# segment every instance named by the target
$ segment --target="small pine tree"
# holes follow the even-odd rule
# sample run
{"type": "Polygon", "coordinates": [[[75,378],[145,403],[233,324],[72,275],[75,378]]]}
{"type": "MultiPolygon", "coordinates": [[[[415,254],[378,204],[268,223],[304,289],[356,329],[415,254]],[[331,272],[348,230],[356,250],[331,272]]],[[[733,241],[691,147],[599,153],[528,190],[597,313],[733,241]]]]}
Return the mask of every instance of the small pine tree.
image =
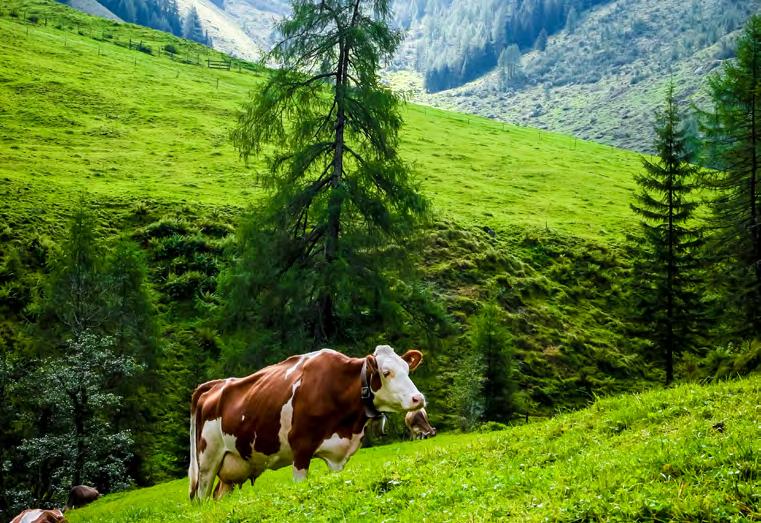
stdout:
{"type": "Polygon", "coordinates": [[[572,34],[577,30],[579,18],[577,10],[572,6],[568,12],[566,20],[565,29],[567,33],[572,34]]]}
{"type": "Polygon", "coordinates": [[[483,355],[470,346],[461,354],[451,380],[451,387],[448,394],[448,404],[453,406],[457,417],[460,429],[467,431],[472,430],[482,419],[484,415],[484,407],[485,399],[483,391],[485,378],[483,355]]]}
{"type": "Polygon", "coordinates": [[[699,266],[697,252],[702,242],[700,230],[695,227],[693,216],[698,203],[689,199],[697,172],[696,168],[689,163],[686,142],[672,83],[668,88],[664,110],[657,114],[655,147],[658,153],[658,160],[654,162],[644,159],[645,174],[635,178],[641,189],[630,208],[641,217],[641,235],[637,239],[638,260],[635,267],[639,304],[640,320],[647,328],[646,336],[663,356],[667,385],[673,381],[674,356],[694,349],[699,338],[702,306],[698,286],[698,275],[699,266]]]}
{"type": "Polygon", "coordinates": [[[74,212],[69,225],[68,235],[62,244],[61,252],[51,260],[50,275],[43,290],[42,302],[37,305],[41,316],[38,324],[45,330],[59,330],[53,335],[61,335],[61,328],[65,333],[59,339],[69,336],[76,338],[87,331],[100,329],[108,320],[107,285],[104,276],[105,250],[97,236],[94,216],[88,210],[84,201],[80,201],[74,212]]]}
{"type": "Polygon", "coordinates": [[[548,35],[547,30],[543,28],[540,32],[536,39],[534,43],[534,49],[541,52],[545,50],[548,42],[548,35]]]}
{"type": "Polygon", "coordinates": [[[502,322],[502,313],[498,306],[493,304],[487,304],[471,322],[470,331],[470,342],[473,351],[480,356],[483,367],[483,415],[486,420],[504,422],[509,421],[515,409],[514,398],[516,387],[512,374],[512,350],[509,334],[502,322]]]}

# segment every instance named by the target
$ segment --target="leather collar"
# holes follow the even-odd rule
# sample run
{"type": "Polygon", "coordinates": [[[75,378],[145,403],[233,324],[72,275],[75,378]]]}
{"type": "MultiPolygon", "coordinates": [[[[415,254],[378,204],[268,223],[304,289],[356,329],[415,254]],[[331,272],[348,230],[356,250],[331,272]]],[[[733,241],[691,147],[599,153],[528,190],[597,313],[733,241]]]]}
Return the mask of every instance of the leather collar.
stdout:
{"type": "Polygon", "coordinates": [[[367,361],[365,358],[361,372],[361,398],[365,411],[365,415],[369,418],[374,419],[383,417],[385,415],[377,409],[374,404],[374,398],[375,396],[371,388],[367,371],[367,361]]]}

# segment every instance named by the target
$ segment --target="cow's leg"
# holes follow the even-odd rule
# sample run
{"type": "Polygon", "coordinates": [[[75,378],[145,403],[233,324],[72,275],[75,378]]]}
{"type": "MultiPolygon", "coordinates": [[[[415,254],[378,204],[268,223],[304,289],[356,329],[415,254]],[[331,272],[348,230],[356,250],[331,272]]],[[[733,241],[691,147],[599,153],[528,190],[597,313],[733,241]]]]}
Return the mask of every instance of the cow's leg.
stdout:
{"type": "Polygon", "coordinates": [[[313,449],[298,451],[294,451],[293,470],[293,478],[295,482],[302,482],[307,478],[309,466],[315,450],[316,452],[316,447],[313,449]]]}
{"type": "Polygon", "coordinates": [[[214,499],[219,500],[233,490],[235,485],[232,483],[224,481],[220,479],[217,484],[216,488],[214,492],[214,499]]]}
{"type": "Polygon", "coordinates": [[[212,492],[214,483],[222,463],[224,454],[222,449],[218,450],[214,449],[210,446],[199,456],[199,477],[197,495],[200,499],[207,499],[212,496],[212,492]]]}

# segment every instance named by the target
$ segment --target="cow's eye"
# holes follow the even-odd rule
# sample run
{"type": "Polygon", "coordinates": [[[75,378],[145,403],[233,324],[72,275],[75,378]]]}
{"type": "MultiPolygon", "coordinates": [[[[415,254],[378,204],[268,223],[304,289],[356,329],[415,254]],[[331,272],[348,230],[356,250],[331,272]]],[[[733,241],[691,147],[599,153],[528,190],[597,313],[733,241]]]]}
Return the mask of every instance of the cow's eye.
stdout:
{"type": "Polygon", "coordinates": [[[391,372],[388,370],[387,370],[383,372],[383,376],[386,377],[388,377],[389,376],[391,372]]]}

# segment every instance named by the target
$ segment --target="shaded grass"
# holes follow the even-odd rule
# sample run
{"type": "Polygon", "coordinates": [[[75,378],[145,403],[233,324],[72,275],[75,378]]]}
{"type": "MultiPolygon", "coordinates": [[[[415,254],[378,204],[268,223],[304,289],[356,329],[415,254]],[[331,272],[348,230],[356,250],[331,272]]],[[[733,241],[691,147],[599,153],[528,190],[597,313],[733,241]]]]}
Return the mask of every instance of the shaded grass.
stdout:
{"type": "Polygon", "coordinates": [[[488,521],[495,520],[538,521],[749,521],[761,518],[761,449],[759,413],[761,378],[757,375],[738,381],[704,386],[684,385],[671,389],[599,400],[588,409],[542,422],[486,434],[442,435],[430,440],[362,449],[340,474],[329,474],[321,463],[313,463],[308,483],[291,484],[289,469],[264,473],[253,488],[247,485],[220,503],[191,504],[186,499],[187,481],[180,480],[137,491],[109,495],[89,507],[67,514],[72,523],[90,521],[241,521],[264,520],[312,521],[488,521]]]}

